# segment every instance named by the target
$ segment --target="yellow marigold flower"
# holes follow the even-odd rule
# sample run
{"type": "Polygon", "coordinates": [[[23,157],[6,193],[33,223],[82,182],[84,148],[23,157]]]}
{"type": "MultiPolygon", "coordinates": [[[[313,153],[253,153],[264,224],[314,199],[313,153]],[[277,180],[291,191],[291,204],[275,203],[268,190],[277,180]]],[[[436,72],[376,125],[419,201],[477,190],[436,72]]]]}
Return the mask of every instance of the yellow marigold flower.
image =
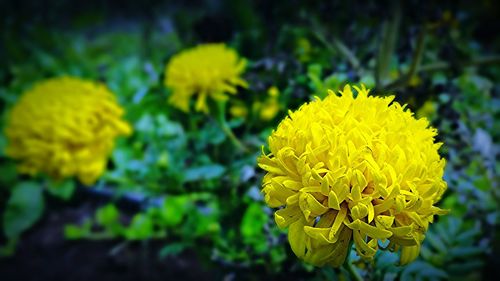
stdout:
{"type": "Polygon", "coordinates": [[[237,86],[247,87],[247,83],[239,76],[244,72],[246,65],[246,60],[239,57],[236,51],[227,47],[223,44],[203,44],[196,47],[181,52],[173,57],[170,61],[165,70],[165,85],[172,90],[172,94],[169,99],[169,102],[176,107],[188,113],[191,97],[197,95],[195,107],[196,111],[200,111],[208,113],[207,96],[214,100],[227,100],[226,93],[233,94],[237,94],[237,86]]]}
{"type": "Polygon", "coordinates": [[[429,128],[427,119],[415,119],[412,113],[396,102],[392,102],[394,97],[378,97],[368,96],[369,89],[355,87],[358,96],[354,97],[348,84],[339,97],[331,91],[324,100],[316,100],[304,105],[284,119],[268,139],[270,152],[259,157],[258,165],[267,172],[263,180],[263,191],[267,204],[271,207],[280,209],[275,212],[275,221],[280,228],[289,228],[288,237],[292,249],[299,258],[316,266],[331,265],[335,267],[342,265],[349,250],[351,239],[359,255],[367,260],[373,258],[379,247],[394,251],[401,249],[400,264],[407,264],[417,257],[426,231],[434,216],[447,213],[434,205],[441,197],[448,184],[442,179],[445,162],[437,152],[442,143],[435,143],[436,129],[429,128]]]}
{"type": "Polygon", "coordinates": [[[19,172],[32,175],[44,173],[57,180],[75,175],[82,183],[89,185],[95,182],[105,169],[108,157],[114,145],[115,136],[131,134],[131,126],[120,118],[123,114],[123,109],[117,104],[113,95],[105,85],[70,77],[62,77],[46,80],[39,83],[23,94],[10,113],[5,131],[9,143],[5,154],[19,161],[18,168],[19,172]]]}

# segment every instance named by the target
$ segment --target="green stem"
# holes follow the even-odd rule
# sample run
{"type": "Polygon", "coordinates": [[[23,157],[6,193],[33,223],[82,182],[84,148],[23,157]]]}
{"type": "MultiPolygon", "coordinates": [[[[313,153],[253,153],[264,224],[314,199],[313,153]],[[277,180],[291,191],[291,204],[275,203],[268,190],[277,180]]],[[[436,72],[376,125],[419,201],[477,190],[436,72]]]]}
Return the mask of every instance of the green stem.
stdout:
{"type": "Polygon", "coordinates": [[[358,75],[362,75],[364,71],[358,59],[352,51],[338,38],[333,38],[333,45],[326,39],[325,35],[321,32],[319,26],[315,25],[313,34],[319,42],[323,44],[327,49],[330,53],[335,54],[335,51],[339,52],[343,56],[345,57],[354,70],[358,72],[358,75]]]}
{"type": "Polygon", "coordinates": [[[400,4],[398,1],[392,1],[393,17],[389,21],[385,21],[382,26],[382,35],[381,42],[376,59],[375,79],[377,86],[385,85],[389,79],[391,62],[396,46],[399,28],[402,14],[400,4]]]}
{"type": "Polygon", "coordinates": [[[229,139],[233,144],[233,145],[239,149],[244,152],[248,151],[247,149],[239,140],[234,134],[228,124],[225,115],[227,101],[217,101],[216,104],[216,112],[215,114],[216,120],[219,125],[223,131],[229,139]]]}
{"type": "Polygon", "coordinates": [[[354,265],[349,261],[344,265],[344,266],[349,273],[352,280],[359,281],[363,281],[363,280],[359,273],[356,269],[354,265]]]}
{"type": "Polygon", "coordinates": [[[349,245],[349,246],[346,258],[343,265],[344,269],[349,272],[350,278],[351,280],[358,281],[363,281],[363,279],[352,262],[351,261],[350,257],[350,253],[352,249],[353,242],[351,241],[349,245]]]}
{"type": "Polygon", "coordinates": [[[409,68],[406,74],[402,75],[402,77],[384,86],[383,87],[385,91],[389,91],[408,86],[409,82],[413,76],[417,73],[421,62],[424,50],[427,30],[424,26],[418,37],[415,49],[413,53],[411,63],[409,68]]]}
{"type": "Polygon", "coordinates": [[[361,65],[359,61],[355,55],[354,54],[341,40],[337,38],[333,38],[333,44],[339,52],[340,53],[345,57],[354,69],[355,70],[359,72],[363,72],[360,66],[361,65]]]}
{"type": "MultiPolygon", "coordinates": [[[[456,64],[460,67],[466,67],[483,65],[498,64],[500,63],[500,55],[490,55],[492,56],[478,57],[473,59],[469,61],[459,62],[456,64]]],[[[436,62],[425,65],[421,66],[418,70],[418,72],[428,72],[448,70],[448,69],[452,68],[453,64],[448,62],[436,62]]]]}

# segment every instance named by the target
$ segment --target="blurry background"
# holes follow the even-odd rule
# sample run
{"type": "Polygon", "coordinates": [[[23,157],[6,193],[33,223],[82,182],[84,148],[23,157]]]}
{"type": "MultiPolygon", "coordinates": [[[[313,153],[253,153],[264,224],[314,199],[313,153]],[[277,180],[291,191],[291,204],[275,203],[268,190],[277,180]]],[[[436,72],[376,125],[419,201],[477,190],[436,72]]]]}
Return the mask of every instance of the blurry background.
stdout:
{"type": "Polygon", "coordinates": [[[449,160],[445,176],[450,188],[439,205],[452,211],[430,227],[419,259],[405,268],[396,267],[397,255],[380,252],[373,263],[356,262],[363,277],[374,280],[489,280],[500,265],[498,163],[500,88],[500,10],[497,1],[359,1],[233,1],[226,0],[186,1],[126,1],[1,1],[0,6],[0,127],[3,131],[7,113],[21,93],[42,79],[66,74],[105,82],[126,110],[126,119],[134,126],[134,134],[117,142],[106,172],[95,186],[86,189],[70,178],[63,182],[53,182],[42,176],[33,179],[18,175],[13,161],[5,157],[6,137],[0,133],[0,208],[3,230],[0,236],[0,280],[166,280],[175,278],[210,280],[334,280],[349,277],[341,270],[327,268],[317,269],[301,263],[290,250],[284,233],[278,230],[260,192],[262,172],[255,166],[260,147],[289,109],[294,109],[314,96],[324,97],[327,89],[337,90],[347,82],[366,84],[376,94],[393,94],[420,117],[427,117],[439,131],[439,141],[445,142],[440,153],[449,160]],[[250,61],[244,77],[250,85],[231,100],[228,113],[229,125],[249,150],[242,152],[233,147],[213,118],[199,113],[186,114],[167,106],[168,91],[163,85],[164,68],[170,57],[181,50],[205,42],[225,42],[250,61]]]}

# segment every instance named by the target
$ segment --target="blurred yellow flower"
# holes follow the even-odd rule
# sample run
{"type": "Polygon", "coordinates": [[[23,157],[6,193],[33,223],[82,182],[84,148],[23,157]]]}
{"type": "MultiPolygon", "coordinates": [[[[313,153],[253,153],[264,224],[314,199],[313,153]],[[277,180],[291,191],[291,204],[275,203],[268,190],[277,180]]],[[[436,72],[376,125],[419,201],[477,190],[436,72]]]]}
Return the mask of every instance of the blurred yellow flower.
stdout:
{"type": "Polygon", "coordinates": [[[280,93],[279,89],[275,86],[271,86],[268,90],[267,92],[269,96],[274,98],[278,98],[280,93]]]}
{"type": "Polygon", "coordinates": [[[116,102],[113,95],[106,86],[102,84],[70,77],[62,77],[45,80],[37,84],[31,89],[25,92],[9,114],[5,132],[9,142],[5,154],[18,161],[18,172],[32,175],[44,173],[57,180],[68,177],[75,176],[84,184],[89,185],[95,182],[105,169],[108,157],[114,145],[114,138],[120,135],[127,135],[131,133],[131,128],[128,123],[122,120],[123,110],[116,102]]]}
{"type": "Polygon", "coordinates": [[[246,105],[242,102],[239,102],[234,104],[230,107],[229,111],[232,116],[238,118],[245,118],[248,114],[248,110],[246,105]]]}
{"type": "Polygon", "coordinates": [[[263,191],[267,204],[271,207],[280,209],[275,212],[275,221],[280,228],[289,228],[288,237],[293,252],[306,262],[318,266],[329,265],[337,267],[343,264],[352,240],[359,255],[366,259],[372,259],[379,248],[395,251],[401,249],[400,264],[407,264],[417,257],[426,231],[434,216],[447,213],[434,205],[441,197],[448,184],[442,179],[445,162],[437,152],[442,143],[435,143],[436,129],[430,128],[427,119],[415,119],[412,113],[393,100],[392,96],[383,98],[369,96],[366,87],[354,87],[358,93],[355,99],[350,86],[346,85],[340,96],[330,91],[328,96],[323,100],[318,99],[299,108],[282,121],[268,139],[270,154],[263,153],[258,160],[259,166],[267,172],[263,180],[263,191]]]}
{"type": "Polygon", "coordinates": [[[427,100],[416,112],[416,116],[419,118],[424,118],[424,117],[430,120],[434,119],[435,115],[436,115],[437,107],[435,103],[431,100],[427,100]]]}
{"type": "Polygon", "coordinates": [[[172,105],[186,112],[190,112],[190,101],[193,96],[196,96],[195,110],[208,113],[207,97],[219,101],[228,99],[226,93],[233,94],[237,94],[237,86],[248,87],[247,82],[240,77],[244,71],[246,66],[246,60],[238,56],[237,52],[229,48],[223,44],[203,44],[191,49],[185,50],[174,56],[167,65],[165,71],[165,77],[164,84],[172,90],[169,101],[172,105]]]}
{"type": "Polygon", "coordinates": [[[269,96],[263,103],[259,103],[259,116],[261,120],[266,121],[273,119],[280,110],[280,104],[278,99],[280,94],[280,90],[275,86],[271,86],[267,91],[267,93],[269,96]]]}
{"type": "Polygon", "coordinates": [[[278,113],[280,109],[280,105],[278,100],[276,99],[268,99],[260,106],[262,106],[260,112],[260,119],[264,121],[268,121],[273,119],[278,113]]]}
{"type": "Polygon", "coordinates": [[[268,121],[273,119],[279,112],[281,108],[279,101],[279,97],[280,93],[279,89],[275,86],[271,86],[267,91],[268,97],[262,102],[255,102],[253,105],[253,111],[258,113],[259,118],[264,121],[268,121]]]}

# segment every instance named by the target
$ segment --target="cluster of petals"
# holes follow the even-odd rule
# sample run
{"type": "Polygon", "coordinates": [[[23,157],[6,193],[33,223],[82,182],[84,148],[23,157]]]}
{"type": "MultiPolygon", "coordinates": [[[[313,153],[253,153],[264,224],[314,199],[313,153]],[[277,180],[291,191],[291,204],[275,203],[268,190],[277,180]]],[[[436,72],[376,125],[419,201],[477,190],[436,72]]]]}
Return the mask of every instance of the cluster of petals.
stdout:
{"type": "Polygon", "coordinates": [[[165,78],[164,82],[167,87],[171,89],[171,94],[169,98],[169,103],[185,112],[190,112],[190,101],[195,99],[195,110],[206,113],[209,113],[208,99],[219,101],[223,101],[227,99],[229,94],[236,94],[238,86],[244,87],[248,86],[245,80],[240,77],[244,71],[246,66],[246,60],[239,57],[238,53],[224,44],[202,44],[190,49],[185,50],[172,57],[165,70],[165,78]]]}
{"type": "Polygon", "coordinates": [[[22,95],[9,114],[5,131],[8,141],[6,154],[18,161],[18,170],[22,173],[33,175],[43,173],[57,180],[74,176],[87,185],[94,183],[103,172],[106,167],[108,157],[114,145],[115,138],[120,135],[127,135],[131,133],[131,127],[121,117],[124,111],[117,103],[114,96],[105,85],[72,77],[65,76],[46,80],[39,83],[22,95]]]}
{"type": "Polygon", "coordinates": [[[380,97],[370,96],[364,86],[356,87],[354,92],[348,84],[338,95],[332,92],[323,100],[317,99],[300,107],[281,122],[268,139],[270,153],[263,152],[258,161],[259,166],[266,171],[263,181],[263,191],[266,203],[273,208],[279,208],[275,213],[275,221],[280,228],[288,228],[288,239],[294,253],[306,262],[318,266],[329,265],[337,267],[343,264],[352,243],[359,256],[371,260],[379,249],[401,251],[400,264],[407,264],[417,257],[426,232],[435,215],[443,215],[445,211],[435,206],[445,191],[447,186],[443,178],[445,160],[437,153],[441,143],[435,143],[436,129],[429,127],[429,123],[425,118],[415,119],[412,113],[393,100],[394,96],[380,97]]]}

